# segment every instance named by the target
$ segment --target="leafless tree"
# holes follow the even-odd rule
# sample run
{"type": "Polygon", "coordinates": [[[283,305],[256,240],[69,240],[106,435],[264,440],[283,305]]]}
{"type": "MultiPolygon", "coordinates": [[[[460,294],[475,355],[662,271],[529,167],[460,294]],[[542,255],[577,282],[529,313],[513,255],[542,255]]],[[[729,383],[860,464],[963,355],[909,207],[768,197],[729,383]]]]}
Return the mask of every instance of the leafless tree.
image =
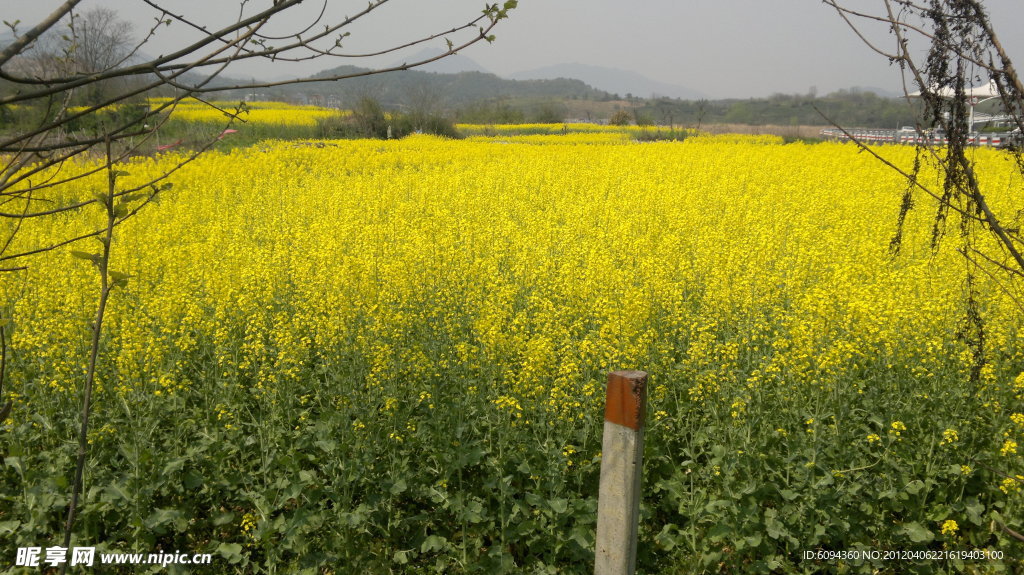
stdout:
{"type": "MultiPolygon", "coordinates": [[[[977,227],[988,231],[997,238],[1003,253],[997,256],[980,252],[971,245],[963,246],[968,259],[980,258],[1019,278],[1024,278],[1024,241],[1018,233],[1020,214],[996,214],[986,199],[974,173],[973,162],[965,152],[970,144],[969,90],[974,84],[990,80],[997,89],[1000,104],[1019,134],[1024,131],[1024,87],[999,39],[982,3],[977,0],[881,0],[879,11],[871,12],[851,8],[838,0],[822,0],[835,9],[857,35],[873,50],[897,65],[903,71],[904,93],[907,98],[920,97],[924,104],[917,125],[918,132],[933,128],[942,129],[949,144],[940,150],[930,146],[920,138],[919,151],[934,160],[946,176],[941,190],[931,189],[917,179],[917,169],[903,172],[911,184],[904,199],[899,221],[901,226],[907,211],[913,208],[915,193],[925,193],[939,201],[932,236],[935,246],[942,239],[950,213],[960,216],[964,234],[977,227]],[[892,47],[882,45],[865,31],[867,27],[882,24],[894,41],[892,47]]],[[[1018,139],[1007,148],[1024,174],[1018,139]]],[[[898,248],[899,230],[893,246],[898,248]]]]}
{"type": "MultiPolygon", "coordinates": [[[[174,3],[151,0],[137,0],[154,11],[154,25],[132,43],[131,34],[108,9],[99,8],[77,15],[82,0],[67,0],[44,20],[22,32],[19,22],[7,22],[17,37],[0,51],[0,109],[16,107],[37,111],[30,124],[0,134],[0,218],[19,220],[79,209],[98,200],[90,199],[58,208],[48,207],[47,193],[84,175],[64,176],[54,169],[66,161],[91,150],[109,147],[113,154],[109,163],[115,164],[149,146],[171,110],[186,97],[203,98],[225,90],[254,89],[293,83],[333,81],[412,68],[446,57],[480,41],[492,41],[494,27],[515,7],[515,1],[487,5],[465,23],[438,30],[428,30],[385,47],[357,53],[345,51],[344,44],[358,26],[387,4],[396,4],[397,0],[375,0],[337,21],[324,21],[329,1],[321,0],[318,11],[300,11],[302,0],[277,0],[252,12],[248,2],[241,2],[237,20],[216,29],[176,12],[174,3]],[[261,59],[282,62],[333,60],[335,64],[390,54],[431,42],[445,42],[446,49],[435,56],[388,67],[277,82],[246,82],[228,85],[214,81],[232,63],[261,59]],[[159,88],[173,88],[173,98],[132,118],[114,118],[97,131],[86,135],[73,129],[77,122],[159,88]],[[144,48],[162,28],[173,25],[200,32],[197,39],[156,57],[143,58],[144,48]],[[132,81],[79,107],[74,107],[76,95],[115,80],[132,81]],[[293,30],[279,30],[287,12],[310,16],[293,30]],[[63,37],[57,54],[47,36],[63,37]]],[[[0,252],[0,265],[11,270],[11,261],[81,239],[77,237],[27,251],[10,252],[11,241],[0,252]]],[[[154,189],[166,179],[167,173],[160,180],[117,192],[119,198],[154,189]]],[[[234,119],[238,110],[225,110],[234,119]]]]}
{"type": "MultiPolygon", "coordinates": [[[[934,250],[944,239],[950,222],[958,223],[958,250],[968,263],[966,278],[967,327],[960,334],[973,351],[972,381],[978,381],[985,359],[985,329],[974,286],[976,271],[991,276],[1015,300],[1022,313],[1021,288],[1024,275],[1024,241],[1020,233],[1020,221],[1024,210],[1000,213],[989,201],[975,171],[975,164],[969,151],[973,134],[970,102],[971,88],[990,81],[1004,114],[1015,130],[1006,151],[1024,176],[1021,141],[1024,130],[1024,86],[998,36],[984,4],[979,0],[879,0],[874,11],[863,8],[863,3],[823,0],[826,5],[831,6],[869,48],[898,66],[903,73],[905,97],[919,97],[923,104],[916,128],[920,136],[928,129],[940,129],[949,143],[940,147],[930,146],[927,138],[919,137],[915,162],[911,170],[897,167],[866,146],[861,147],[902,174],[909,183],[901,202],[892,249],[899,252],[905,219],[921,194],[934,198],[936,206],[932,226],[931,241],[934,250]],[[924,162],[937,166],[942,176],[939,186],[928,185],[918,176],[924,162]],[[993,237],[999,251],[980,248],[979,233],[993,237]]],[[[1004,532],[1017,539],[1024,540],[1022,535],[1001,524],[1004,532]]]]}
{"type": "MultiPolygon", "coordinates": [[[[108,8],[83,9],[83,0],[66,0],[48,16],[25,30],[19,21],[5,23],[16,37],[0,50],[0,118],[6,118],[0,129],[0,271],[13,272],[29,266],[32,256],[95,236],[103,247],[98,253],[72,252],[95,265],[100,274],[100,289],[83,392],[78,453],[66,523],[64,546],[69,544],[82,483],[93,382],[105,307],[111,291],[128,280],[125,275],[109,268],[111,241],[115,230],[169,188],[171,175],[211,146],[215,139],[195,144],[194,151],[164,173],[140,185],[120,186],[121,163],[152,144],[174,107],[186,97],[208,102],[210,95],[229,90],[251,90],[286,84],[332,81],[413,68],[448,56],[476,43],[494,41],[493,30],[516,6],[515,0],[487,4],[463,22],[433,30],[415,30],[385,46],[354,53],[345,48],[359,27],[387,5],[399,5],[401,0],[374,0],[352,3],[351,14],[332,20],[326,14],[338,3],[279,0],[258,3],[240,0],[237,17],[225,25],[199,21],[180,13],[173,1],[135,0],[153,11],[153,25],[136,39],[130,26],[108,8]],[[333,65],[389,55],[397,58],[404,50],[429,43],[444,43],[440,54],[393,66],[364,69],[317,77],[271,82],[216,81],[230,64],[255,60],[280,62],[333,61],[333,65]],[[105,224],[87,233],[57,238],[43,245],[21,246],[14,240],[23,222],[83,209],[98,203],[106,213],[105,224]],[[59,203],[55,198],[91,174],[105,174],[107,185],[104,193],[89,195],[85,190],[77,201],[59,203]],[[144,55],[159,31],[171,25],[187,31],[181,44],[154,57],[144,55]],[[135,115],[109,113],[162,87],[174,96],[135,115]],[[65,163],[87,153],[104,160],[91,169],[62,170],[65,163]],[[284,30],[284,22],[303,22],[284,30]],[[91,119],[88,131],[78,127],[91,119]]],[[[0,420],[11,411],[11,402],[3,403],[3,374],[7,348],[2,317],[0,320],[0,420]]],[[[225,128],[238,119],[242,106],[226,110],[225,128]]]]}

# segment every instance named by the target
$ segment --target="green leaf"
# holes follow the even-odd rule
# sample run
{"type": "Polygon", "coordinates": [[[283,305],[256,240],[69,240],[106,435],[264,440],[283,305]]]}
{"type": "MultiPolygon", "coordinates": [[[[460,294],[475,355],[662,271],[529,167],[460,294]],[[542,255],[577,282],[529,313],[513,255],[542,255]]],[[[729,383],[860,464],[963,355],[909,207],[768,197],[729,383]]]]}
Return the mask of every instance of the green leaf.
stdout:
{"type": "Polygon", "coordinates": [[[74,258],[90,261],[94,264],[98,264],[101,259],[101,255],[74,250],[70,252],[74,258]]]}
{"type": "Polygon", "coordinates": [[[229,563],[234,564],[240,562],[242,558],[241,556],[242,546],[236,543],[221,543],[217,548],[217,553],[229,561],[229,563]]]}
{"type": "Polygon", "coordinates": [[[337,449],[337,442],[330,440],[317,440],[314,444],[322,450],[327,453],[334,453],[337,449]]]}
{"type": "Polygon", "coordinates": [[[789,535],[789,533],[784,524],[777,519],[777,512],[773,509],[766,509],[764,515],[766,532],[769,537],[773,539],[778,540],[789,535]]]}
{"type": "Polygon", "coordinates": [[[116,483],[111,483],[105,487],[104,491],[110,496],[111,501],[130,501],[129,495],[123,490],[122,486],[116,483]]]}
{"type": "Polygon", "coordinates": [[[566,513],[568,506],[568,501],[563,498],[555,498],[548,501],[550,507],[555,513],[560,515],[566,513]]]}
{"type": "Polygon", "coordinates": [[[731,525],[725,523],[721,523],[715,525],[707,531],[706,536],[709,540],[716,542],[725,540],[735,535],[736,529],[731,525]]]}
{"type": "Polygon", "coordinates": [[[158,509],[145,519],[144,525],[151,529],[163,526],[172,523],[177,526],[179,519],[183,518],[182,512],[176,509],[165,509],[158,509]]]}
{"type": "Polygon", "coordinates": [[[674,524],[668,522],[654,538],[656,543],[663,549],[667,551],[670,550],[676,546],[676,535],[673,531],[678,531],[678,527],[674,524]]]}
{"type": "MultiPolygon", "coordinates": [[[[185,461],[183,458],[177,458],[168,462],[165,466],[162,472],[161,476],[166,476],[177,472],[183,469],[185,461]]],[[[116,272],[110,272],[110,275],[113,276],[116,272]]]]}
{"type": "Polygon", "coordinates": [[[930,542],[934,539],[934,535],[929,529],[916,522],[915,522],[904,525],[904,531],[913,542],[920,543],[930,542]]]}
{"type": "Polygon", "coordinates": [[[483,450],[478,447],[474,447],[461,453],[456,463],[458,468],[476,465],[481,461],[483,454],[483,450]]]}
{"type": "Polygon", "coordinates": [[[122,204],[127,204],[144,198],[148,196],[148,194],[140,192],[135,193],[123,195],[118,198],[122,204]]]}
{"type": "Polygon", "coordinates": [[[394,495],[398,495],[402,493],[407,490],[407,485],[404,479],[399,478],[390,488],[390,493],[394,495]]]}
{"type": "Polygon", "coordinates": [[[925,487],[925,483],[920,480],[914,480],[907,484],[905,488],[906,492],[912,495],[915,495],[921,492],[925,487]]]}
{"type": "Polygon", "coordinates": [[[429,535],[423,542],[421,546],[421,552],[426,553],[434,551],[442,551],[448,539],[435,535],[429,535]]]}
{"type": "Polygon", "coordinates": [[[190,470],[185,473],[183,480],[183,484],[186,489],[195,489],[203,485],[204,481],[202,475],[192,470],[190,470]]]}
{"type": "Polygon", "coordinates": [[[228,524],[232,522],[235,516],[234,512],[227,512],[221,514],[217,516],[211,521],[214,526],[220,526],[228,524]]]}
{"type": "Polygon", "coordinates": [[[982,525],[982,516],[985,510],[984,505],[979,502],[976,497],[971,497],[966,500],[965,510],[969,521],[976,525],[982,525]]]}
{"type": "Polygon", "coordinates": [[[479,501],[474,499],[469,501],[462,510],[462,518],[469,523],[472,524],[478,523],[486,519],[483,504],[479,501]]]}
{"type": "Polygon", "coordinates": [[[535,493],[530,492],[526,493],[524,498],[527,504],[531,507],[540,507],[545,501],[543,497],[535,493]]]}

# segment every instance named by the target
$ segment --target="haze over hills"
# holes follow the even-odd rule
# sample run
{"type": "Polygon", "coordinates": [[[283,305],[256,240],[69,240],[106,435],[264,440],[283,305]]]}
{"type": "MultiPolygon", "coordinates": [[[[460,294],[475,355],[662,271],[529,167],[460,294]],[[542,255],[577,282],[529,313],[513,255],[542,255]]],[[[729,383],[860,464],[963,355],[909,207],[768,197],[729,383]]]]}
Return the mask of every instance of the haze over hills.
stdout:
{"type": "MultiPolygon", "coordinates": [[[[342,81],[316,81],[327,76],[362,74],[368,70],[346,65],[305,77],[306,82],[274,87],[224,90],[211,97],[226,100],[273,100],[348,108],[354,107],[366,96],[374,99],[387,109],[402,110],[426,107],[441,114],[471,122],[559,121],[566,120],[606,121],[618,111],[625,110],[635,122],[679,125],[698,125],[711,123],[800,125],[824,123],[816,107],[843,124],[867,127],[887,127],[903,125],[912,120],[907,103],[895,93],[872,87],[852,87],[829,94],[818,94],[813,89],[804,94],[774,94],[768,97],[708,100],[705,94],[685,87],[652,80],[636,72],[582,64],[559,64],[513,74],[511,79],[495,75],[467,56],[454,55],[415,69],[380,75],[355,77],[342,81]]],[[[234,77],[230,71],[206,84],[225,88],[261,81],[260,77],[234,77]]],[[[437,49],[419,51],[394,65],[431,58],[443,53],[437,49]]],[[[188,74],[183,83],[196,84],[202,81],[199,75],[188,74]]],[[[0,45],[11,40],[10,32],[0,32],[0,45]]],[[[0,80],[0,93],[8,88],[7,83],[0,80]]]]}
{"type": "Polygon", "coordinates": [[[631,94],[639,98],[665,97],[689,100],[705,99],[706,95],[696,90],[651,79],[636,72],[606,67],[575,63],[563,63],[511,74],[510,78],[518,80],[537,79],[570,78],[578,79],[597,89],[620,95],[631,94]]]}
{"type": "MultiPolygon", "coordinates": [[[[457,53],[414,69],[420,71],[437,73],[454,74],[462,72],[471,72],[492,73],[469,57],[457,53]]],[[[400,61],[396,61],[391,65],[396,66],[404,63],[420,61],[441,55],[444,50],[433,48],[426,48],[400,61]]]]}
{"type": "MultiPolygon", "coordinates": [[[[561,63],[530,70],[522,71],[500,77],[513,80],[555,80],[560,79],[579,80],[597,90],[622,96],[629,94],[639,98],[664,97],[688,100],[705,99],[706,95],[694,89],[654,80],[636,72],[601,66],[575,63],[561,63]]],[[[417,68],[420,71],[451,74],[463,72],[492,73],[469,57],[461,54],[456,54],[417,68]]],[[[392,64],[394,65],[426,59],[440,55],[443,50],[426,48],[403,60],[392,64]]]]}
{"type": "MultiPolygon", "coordinates": [[[[374,92],[382,88],[384,92],[395,92],[393,84],[409,85],[411,79],[424,80],[419,74],[427,74],[453,77],[435,77],[426,82],[443,93],[468,87],[473,95],[453,94],[452,103],[463,103],[481,98],[522,97],[575,97],[607,99],[611,94],[623,97],[628,94],[636,98],[672,98],[684,100],[707,100],[707,95],[696,89],[655,80],[633,71],[579,63],[561,63],[518,72],[503,77],[492,73],[470,57],[459,53],[399,74],[404,77],[397,81],[360,79],[350,80],[360,92],[374,92]]],[[[443,52],[440,48],[425,48],[402,60],[390,63],[394,66],[438,56],[443,52]]],[[[872,92],[885,98],[901,97],[898,93],[873,87],[852,87],[849,92],[872,92]]],[[[252,81],[231,79],[229,70],[226,75],[214,81],[214,85],[229,85],[252,81]]],[[[0,46],[6,45],[15,38],[9,30],[0,31],[0,46]]],[[[323,91],[330,92],[352,92],[341,85],[323,91]]],[[[277,81],[296,78],[292,74],[266,79],[277,81]]],[[[327,75],[332,70],[326,70],[315,76],[327,75]]]]}
{"type": "MultiPolygon", "coordinates": [[[[456,73],[443,73],[427,71],[419,68],[387,74],[352,78],[339,82],[326,82],[273,88],[265,91],[275,94],[317,93],[334,95],[345,102],[351,102],[365,95],[370,95],[387,105],[403,105],[410,94],[428,94],[450,107],[460,107],[474,102],[512,98],[605,100],[610,99],[611,95],[593,88],[580,80],[572,79],[533,80],[519,81],[501,78],[493,74],[479,71],[464,71],[456,73]]],[[[363,69],[349,66],[342,66],[319,73],[315,77],[358,73],[363,69]]]]}

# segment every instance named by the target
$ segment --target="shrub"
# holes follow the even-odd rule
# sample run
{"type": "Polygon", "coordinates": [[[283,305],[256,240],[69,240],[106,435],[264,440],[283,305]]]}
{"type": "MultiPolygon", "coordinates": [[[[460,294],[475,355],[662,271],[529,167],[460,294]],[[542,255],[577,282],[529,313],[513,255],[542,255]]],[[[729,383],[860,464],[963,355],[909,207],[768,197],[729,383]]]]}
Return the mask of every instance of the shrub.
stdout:
{"type": "Polygon", "coordinates": [[[613,114],[609,120],[609,124],[619,126],[625,126],[631,124],[631,116],[627,111],[623,110],[618,110],[613,114]]]}

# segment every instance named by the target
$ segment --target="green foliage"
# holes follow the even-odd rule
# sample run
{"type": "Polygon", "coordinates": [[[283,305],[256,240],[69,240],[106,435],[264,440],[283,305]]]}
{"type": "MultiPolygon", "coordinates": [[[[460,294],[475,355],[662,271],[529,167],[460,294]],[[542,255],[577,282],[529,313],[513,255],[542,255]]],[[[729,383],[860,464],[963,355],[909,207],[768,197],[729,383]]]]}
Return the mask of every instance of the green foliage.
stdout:
{"type": "MultiPolygon", "coordinates": [[[[601,429],[600,406],[596,400],[584,407],[582,420],[542,419],[529,424],[495,409],[487,397],[466,393],[466,386],[488,378],[486,371],[456,367],[427,381],[390,381],[383,387],[365,385],[369,366],[353,357],[346,366],[311,363],[290,383],[259,391],[254,382],[225,379],[202,343],[176,360],[196,370],[195,388],[160,397],[145,386],[119,398],[114,390],[101,390],[94,419],[105,423],[90,434],[92,463],[77,538],[106,552],[146,552],[159,548],[214,554],[214,572],[314,572],[323,565],[344,566],[343,573],[589,573],[592,568],[601,429]],[[366,418],[367,406],[374,406],[380,417],[366,418]]],[[[886,550],[1003,549],[1009,561],[985,563],[1014,569],[1013,544],[989,526],[994,517],[1019,517],[1020,504],[998,492],[1000,462],[983,457],[998,434],[954,373],[942,374],[907,398],[908,373],[892,372],[879,363],[866,365],[860,385],[821,390],[781,378],[777,388],[761,387],[738,419],[725,406],[672,397],[651,407],[672,417],[652,417],[647,433],[638,572],[758,573],[839,571],[866,574],[892,569],[892,561],[828,562],[801,559],[806,550],[882,549],[886,550]],[[966,422],[959,443],[943,447],[937,439],[951,422],[966,422]],[[953,516],[961,525],[956,535],[941,534],[940,523],[953,516]],[[906,425],[903,434],[892,433],[894,420],[906,425]]],[[[53,469],[70,469],[73,453],[59,438],[72,433],[77,423],[69,398],[54,394],[54,404],[19,420],[5,432],[0,483],[0,552],[9,557],[16,547],[45,544],[60,528],[68,481],[53,469]]],[[[964,570],[963,561],[900,562],[918,574],[964,570]]]]}
{"type": "Polygon", "coordinates": [[[556,124],[564,122],[567,114],[567,110],[564,104],[558,102],[548,101],[544,101],[532,107],[528,114],[531,122],[545,124],[556,124]]]}
{"type": "Polygon", "coordinates": [[[378,100],[365,96],[359,102],[349,117],[341,117],[318,120],[318,136],[322,138],[365,138],[378,139],[401,138],[413,133],[426,133],[456,139],[461,137],[451,120],[438,114],[425,111],[416,111],[409,113],[386,112],[378,100]]]}
{"type": "Polygon", "coordinates": [[[630,114],[625,110],[620,109],[615,112],[609,119],[609,124],[613,125],[622,126],[630,125],[632,118],[630,114]]]}
{"type": "Polygon", "coordinates": [[[355,129],[359,137],[370,138],[383,138],[387,137],[389,123],[382,107],[378,101],[369,97],[362,97],[352,111],[352,117],[355,129]]]}
{"type": "Polygon", "coordinates": [[[485,101],[468,105],[460,109],[456,115],[459,122],[475,124],[515,124],[525,122],[525,117],[521,109],[513,107],[505,100],[485,101]]]}
{"type": "Polygon", "coordinates": [[[825,96],[795,95],[778,94],[764,98],[687,101],[664,98],[640,101],[636,112],[663,123],[673,122],[690,125],[720,123],[792,125],[821,125],[829,123],[814,107],[841,125],[862,127],[889,128],[913,124],[917,113],[913,104],[909,104],[903,99],[882,97],[868,91],[842,90],[825,96]]]}
{"type": "Polygon", "coordinates": [[[393,137],[401,137],[413,133],[423,133],[436,135],[454,139],[461,138],[461,134],[457,131],[453,122],[447,118],[435,113],[414,112],[407,114],[400,114],[393,116],[394,130],[393,137]]]}

